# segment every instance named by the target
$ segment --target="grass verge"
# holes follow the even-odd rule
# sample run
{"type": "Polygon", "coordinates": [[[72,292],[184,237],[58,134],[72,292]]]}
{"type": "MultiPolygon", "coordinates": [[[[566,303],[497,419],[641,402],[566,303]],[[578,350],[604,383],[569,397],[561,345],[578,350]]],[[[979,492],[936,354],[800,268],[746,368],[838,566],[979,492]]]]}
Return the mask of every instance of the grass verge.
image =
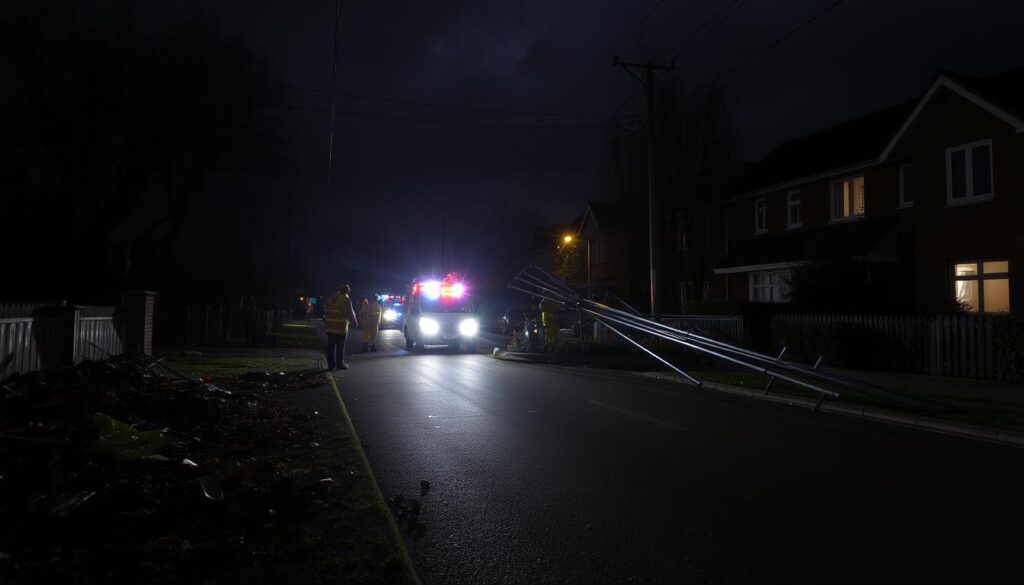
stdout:
{"type": "MultiPolygon", "coordinates": [[[[926,410],[914,414],[947,421],[1024,433],[1024,404],[1009,402],[999,402],[934,391],[926,389],[902,390],[903,395],[920,401],[926,410]]],[[[763,374],[741,371],[701,371],[690,373],[698,379],[756,390],[763,390],[766,378],[763,374]]],[[[906,410],[897,403],[882,398],[844,390],[840,388],[832,388],[840,392],[840,402],[893,411],[906,410]]],[[[772,393],[804,398],[817,399],[819,394],[793,384],[777,380],[771,387],[772,393]]]]}
{"type": "Polygon", "coordinates": [[[347,519],[347,526],[363,528],[371,526],[376,527],[371,531],[360,531],[359,537],[351,543],[355,558],[363,560],[361,566],[368,568],[377,568],[383,578],[379,582],[416,585],[420,583],[391,512],[386,503],[361,445],[353,424],[338,390],[335,379],[328,374],[327,379],[342,416],[344,424],[339,437],[344,443],[343,447],[339,444],[338,455],[343,456],[350,467],[359,470],[364,480],[350,492],[349,514],[357,514],[361,517],[347,519]]]}
{"type": "Polygon", "coordinates": [[[291,322],[283,324],[281,328],[276,331],[277,343],[279,347],[313,349],[311,350],[323,351],[315,327],[302,322],[291,322]]]}
{"type": "Polygon", "coordinates": [[[215,380],[242,375],[251,369],[261,368],[265,369],[272,374],[278,372],[291,372],[314,369],[321,366],[317,359],[304,358],[261,356],[241,356],[205,355],[196,356],[188,355],[180,355],[168,356],[161,362],[176,371],[193,377],[208,376],[215,380]]]}

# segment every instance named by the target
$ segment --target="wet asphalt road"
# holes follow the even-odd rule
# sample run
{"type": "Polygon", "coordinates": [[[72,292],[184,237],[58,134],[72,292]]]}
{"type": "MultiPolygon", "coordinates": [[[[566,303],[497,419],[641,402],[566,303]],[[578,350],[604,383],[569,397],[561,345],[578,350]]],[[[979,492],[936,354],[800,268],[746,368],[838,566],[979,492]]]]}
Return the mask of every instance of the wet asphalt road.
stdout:
{"type": "MultiPolygon", "coordinates": [[[[400,332],[383,332],[378,354],[350,356],[350,370],[337,373],[340,389],[385,495],[418,495],[421,478],[433,484],[422,500],[425,535],[406,541],[423,583],[1019,583],[1024,582],[1024,451],[988,444],[725,396],[625,373],[506,363],[483,355],[407,354],[400,332]]],[[[358,330],[350,343],[358,348],[358,330]]]]}

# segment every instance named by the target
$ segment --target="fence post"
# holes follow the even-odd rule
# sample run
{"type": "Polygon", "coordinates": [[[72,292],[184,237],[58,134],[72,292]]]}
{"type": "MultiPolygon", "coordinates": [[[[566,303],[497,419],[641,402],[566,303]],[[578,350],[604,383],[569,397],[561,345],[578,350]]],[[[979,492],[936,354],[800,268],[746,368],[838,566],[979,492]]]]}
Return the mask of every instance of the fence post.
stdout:
{"type": "Polygon", "coordinates": [[[139,290],[137,291],[122,291],[122,305],[126,313],[125,334],[125,350],[138,351],[152,356],[154,310],[155,306],[155,299],[158,293],[152,291],[139,290]]]}

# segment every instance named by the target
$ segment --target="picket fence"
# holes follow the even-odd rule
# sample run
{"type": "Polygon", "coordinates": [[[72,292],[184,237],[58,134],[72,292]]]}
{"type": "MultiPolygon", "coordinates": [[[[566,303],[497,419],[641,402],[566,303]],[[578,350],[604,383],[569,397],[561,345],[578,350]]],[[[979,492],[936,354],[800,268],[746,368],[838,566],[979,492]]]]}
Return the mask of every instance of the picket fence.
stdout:
{"type": "Polygon", "coordinates": [[[1002,324],[1009,326],[1008,317],[991,315],[948,315],[926,316],[802,314],[774,315],[772,319],[773,340],[780,343],[775,334],[779,325],[796,324],[823,329],[838,326],[852,326],[882,334],[873,337],[892,358],[891,365],[894,369],[907,372],[979,379],[1000,380],[1020,377],[1019,366],[1012,357],[1019,348],[999,347],[997,329],[1002,324]]]}
{"type": "Polygon", "coordinates": [[[742,316],[734,315],[663,315],[658,319],[667,325],[694,333],[694,334],[712,338],[736,345],[744,345],[746,340],[745,322],[742,316]]]}

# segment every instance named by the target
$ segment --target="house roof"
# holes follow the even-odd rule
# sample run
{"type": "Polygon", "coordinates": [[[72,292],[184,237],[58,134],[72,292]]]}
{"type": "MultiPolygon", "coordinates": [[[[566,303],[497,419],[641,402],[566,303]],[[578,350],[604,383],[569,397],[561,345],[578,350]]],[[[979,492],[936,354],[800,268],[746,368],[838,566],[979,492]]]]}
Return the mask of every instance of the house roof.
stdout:
{"type": "Polygon", "coordinates": [[[893,148],[939,88],[945,88],[958,93],[1013,125],[1019,131],[1024,131],[1024,66],[988,77],[976,77],[942,71],[921,98],[889,107],[789,141],[778,146],[756,165],[739,185],[738,192],[745,193],[762,190],[817,175],[833,173],[886,159],[893,148]]]}
{"type": "Polygon", "coordinates": [[[600,228],[605,229],[615,227],[627,223],[627,217],[628,211],[626,202],[622,200],[614,201],[592,201],[588,203],[588,208],[592,216],[600,228]]]}
{"type": "Polygon", "coordinates": [[[915,102],[905,102],[786,142],[775,148],[750,171],[738,187],[741,192],[752,191],[878,159],[879,154],[896,133],[914,108],[915,102]]]}
{"type": "Polygon", "coordinates": [[[939,75],[880,154],[881,161],[887,159],[910,127],[934,96],[942,88],[953,92],[1014,127],[1017,132],[1024,132],[1024,66],[985,78],[980,78],[945,72],[939,75]]]}
{"type": "Polygon", "coordinates": [[[715,266],[715,273],[743,272],[777,265],[794,264],[828,258],[869,258],[885,237],[891,232],[898,221],[897,217],[891,216],[882,218],[858,220],[774,235],[761,236],[747,239],[731,250],[715,266]]]}
{"type": "Polygon", "coordinates": [[[974,77],[953,73],[944,73],[943,75],[973,91],[990,102],[995,106],[1024,120],[1024,66],[985,78],[974,77]]]}
{"type": "Polygon", "coordinates": [[[681,187],[681,192],[675,193],[664,202],[663,210],[670,213],[691,209],[715,203],[725,199],[735,194],[738,187],[756,163],[748,161],[730,159],[716,162],[710,165],[701,172],[684,178],[681,187]]]}

